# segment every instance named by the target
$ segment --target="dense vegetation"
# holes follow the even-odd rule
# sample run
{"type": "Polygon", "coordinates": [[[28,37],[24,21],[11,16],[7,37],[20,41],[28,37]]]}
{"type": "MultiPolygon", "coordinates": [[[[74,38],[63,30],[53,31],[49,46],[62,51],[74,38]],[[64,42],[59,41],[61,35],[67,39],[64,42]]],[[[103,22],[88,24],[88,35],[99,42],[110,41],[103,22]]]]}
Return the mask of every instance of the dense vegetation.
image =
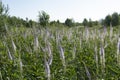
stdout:
{"type": "Polygon", "coordinates": [[[23,19],[8,15],[9,8],[4,6],[1,1],[0,6],[0,23],[1,21],[0,28],[0,62],[0,80],[119,80],[120,78],[120,36],[119,15],[116,13],[111,14],[113,15],[108,15],[105,19],[100,22],[105,25],[101,27],[99,21],[95,21],[84,19],[83,24],[79,23],[75,23],[73,19],[67,18],[65,22],[66,23],[61,23],[59,20],[55,21],[49,21],[50,16],[45,12],[43,11],[39,13],[39,21],[37,22],[28,19],[24,20],[23,19]],[[115,27],[111,26],[114,25],[115,27]],[[108,26],[110,27],[105,27],[108,26]]]}
{"type": "Polygon", "coordinates": [[[30,79],[35,80],[41,79],[40,80],[44,79],[53,80],[70,80],[68,79],[77,80],[98,80],[103,79],[107,80],[110,79],[117,80],[115,79],[120,79],[120,50],[120,41],[118,28],[112,28],[108,29],[104,28],[99,29],[95,28],[95,29],[75,27],[77,28],[66,28],[62,27],[64,28],[45,28],[47,29],[41,28],[42,29],[36,28],[30,29],[24,28],[20,28],[8,29],[7,31],[7,35],[2,36],[0,40],[0,79],[3,80],[11,79],[14,80],[18,79],[22,80],[26,80],[30,79]]]}

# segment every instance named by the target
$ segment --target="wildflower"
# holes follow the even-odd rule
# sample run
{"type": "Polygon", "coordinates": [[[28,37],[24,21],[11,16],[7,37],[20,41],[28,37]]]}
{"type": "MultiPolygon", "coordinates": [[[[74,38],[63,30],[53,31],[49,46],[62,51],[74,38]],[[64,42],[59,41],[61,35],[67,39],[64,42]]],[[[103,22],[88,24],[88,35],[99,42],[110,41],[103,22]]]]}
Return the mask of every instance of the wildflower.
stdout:
{"type": "Polygon", "coordinates": [[[104,47],[102,45],[101,43],[100,54],[101,65],[105,68],[105,58],[104,47]]]}
{"type": "Polygon", "coordinates": [[[11,60],[13,60],[13,58],[8,48],[7,47],[8,53],[8,55],[11,60]]]}
{"type": "Polygon", "coordinates": [[[12,45],[15,52],[16,52],[16,46],[13,40],[12,41],[12,45]]]}
{"type": "Polygon", "coordinates": [[[119,66],[120,64],[120,37],[118,38],[117,49],[117,60],[119,66]]]}
{"type": "Polygon", "coordinates": [[[50,43],[48,43],[48,56],[49,54],[48,64],[51,65],[52,63],[53,57],[52,52],[50,47],[50,43]]]}
{"type": "Polygon", "coordinates": [[[39,44],[38,37],[39,36],[35,35],[34,40],[34,48],[35,52],[39,47],[39,44]]]}
{"type": "Polygon", "coordinates": [[[46,76],[48,79],[49,80],[50,80],[50,68],[48,63],[45,58],[45,66],[46,76]]]}
{"type": "Polygon", "coordinates": [[[87,67],[85,63],[83,62],[85,69],[87,76],[89,79],[90,80],[91,80],[91,76],[87,67]]]}
{"type": "Polygon", "coordinates": [[[97,50],[97,46],[95,46],[95,58],[97,69],[98,67],[98,57],[97,50]]]}
{"type": "Polygon", "coordinates": [[[60,55],[64,68],[66,66],[65,63],[65,58],[63,48],[60,46],[59,45],[60,55]]]}

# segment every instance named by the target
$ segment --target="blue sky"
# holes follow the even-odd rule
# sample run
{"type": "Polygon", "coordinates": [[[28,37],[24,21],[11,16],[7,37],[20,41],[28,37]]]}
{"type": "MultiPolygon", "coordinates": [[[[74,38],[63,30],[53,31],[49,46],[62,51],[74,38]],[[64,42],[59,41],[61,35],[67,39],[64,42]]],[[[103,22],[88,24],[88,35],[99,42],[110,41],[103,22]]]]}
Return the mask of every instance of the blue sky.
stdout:
{"type": "Polygon", "coordinates": [[[2,1],[5,5],[8,4],[10,9],[9,12],[10,15],[20,17],[25,19],[27,16],[29,19],[36,20],[37,22],[38,16],[38,12],[42,10],[43,10],[49,14],[50,15],[50,19],[51,21],[54,20],[58,20],[58,19],[62,22],[63,22],[67,19],[65,18],[72,18],[77,22],[82,22],[84,18],[88,18],[87,19],[91,18],[93,20],[100,20],[100,19],[105,17],[106,15],[111,14],[114,12],[116,12],[120,13],[120,0],[2,0],[2,1]]]}

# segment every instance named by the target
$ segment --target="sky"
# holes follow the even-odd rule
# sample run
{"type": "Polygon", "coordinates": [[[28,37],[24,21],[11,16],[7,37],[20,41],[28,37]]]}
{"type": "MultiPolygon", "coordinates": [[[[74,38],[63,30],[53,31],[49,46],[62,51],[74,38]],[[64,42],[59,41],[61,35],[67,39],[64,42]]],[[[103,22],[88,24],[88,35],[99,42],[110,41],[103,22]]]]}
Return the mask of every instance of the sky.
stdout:
{"type": "Polygon", "coordinates": [[[73,18],[75,22],[82,22],[84,18],[88,18],[87,19],[91,18],[93,21],[103,19],[101,18],[105,18],[106,15],[111,14],[114,12],[116,12],[120,13],[120,0],[2,0],[3,4],[7,5],[8,4],[10,9],[9,12],[10,15],[13,16],[19,17],[25,19],[26,19],[26,16],[29,20],[30,19],[37,21],[38,19],[38,12],[43,10],[44,11],[50,15],[50,21],[57,20],[61,20],[59,21],[63,22],[67,19],[65,18],[73,18]]]}

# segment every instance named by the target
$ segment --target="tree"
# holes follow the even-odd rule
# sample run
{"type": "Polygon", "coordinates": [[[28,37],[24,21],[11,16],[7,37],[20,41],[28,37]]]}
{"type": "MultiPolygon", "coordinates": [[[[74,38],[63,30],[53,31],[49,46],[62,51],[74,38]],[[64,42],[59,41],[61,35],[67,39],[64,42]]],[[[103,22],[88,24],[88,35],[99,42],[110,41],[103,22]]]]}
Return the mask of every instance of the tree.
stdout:
{"type": "Polygon", "coordinates": [[[26,27],[32,27],[34,22],[30,19],[30,21],[27,17],[26,19],[25,24],[26,27]]]}
{"type": "Polygon", "coordinates": [[[29,20],[29,27],[32,27],[34,22],[31,20],[29,20]]]}
{"type": "Polygon", "coordinates": [[[111,21],[113,26],[115,26],[119,25],[119,16],[117,12],[116,12],[112,14],[112,20],[111,21]]]}
{"type": "Polygon", "coordinates": [[[105,24],[105,20],[104,19],[100,19],[99,22],[102,26],[103,25],[105,24]]]}
{"type": "Polygon", "coordinates": [[[107,15],[105,18],[104,22],[106,26],[109,26],[112,20],[112,19],[111,15],[107,15]]]}
{"type": "Polygon", "coordinates": [[[56,25],[56,21],[52,21],[51,20],[50,25],[54,26],[52,25],[56,25]]]}
{"type": "Polygon", "coordinates": [[[89,18],[88,26],[91,27],[93,26],[92,20],[90,19],[89,18]]]}
{"type": "Polygon", "coordinates": [[[60,22],[61,21],[57,20],[57,23],[60,24],[60,22]]]}
{"type": "Polygon", "coordinates": [[[93,25],[97,26],[99,24],[98,21],[92,21],[93,25]]]}
{"type": "Polygon", "coordinates": [[[72,19],[67,18],[65,21],[65,25],[66,25],[70,27],[74,26],[74,20],[72,19]]]}
{"type": "Polygon", "coordinates": [[[44,28],[49,22],[49,19],[50,17],[46,12],[42,11],[40,12],[39,13],[39,20],[40,26],[41,24],[44,28]]]}
{"type": "Polygon", "coordinates": [[[84,18],[83,22],[82,22],[84,26],[88,26],[88,22],[86,18],[84,18]]]}
{"type": "Polygon", "coordinates": [[[4,4],[3,4],[1,0],[0,1],[0,16],[3,15],[7,15],[9,10],[8,4],[6,7],[4,4]]]}
{"type": "Polygon", "coordinates": [[[0,1],[0,32],[5,32],[5,26],[4,28],[5,23],[7,20],[9,8],[8,5],[6,6],[3,4],[1,0],[0,1]]]}

